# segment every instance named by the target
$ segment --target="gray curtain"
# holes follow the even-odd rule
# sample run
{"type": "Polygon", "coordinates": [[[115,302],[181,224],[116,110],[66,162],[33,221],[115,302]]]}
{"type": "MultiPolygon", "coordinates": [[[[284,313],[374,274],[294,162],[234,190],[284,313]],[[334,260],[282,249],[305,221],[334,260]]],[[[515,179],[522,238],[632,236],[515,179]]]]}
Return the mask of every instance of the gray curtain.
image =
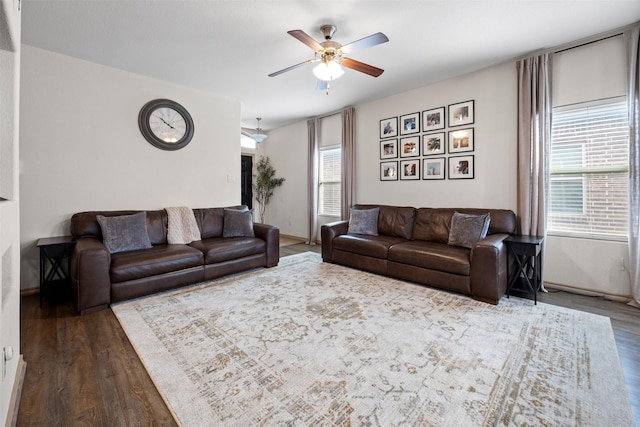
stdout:
{"type": "Polygon", "coordinates": [[[341,192],[341,219],[346,220],[350,218],[350,209],[355,199],[355,107],[350,107],[342,111],[341,115],[342,121],[342,140],[341,144],[342,152],[342,169],[341,192]]]}
{"type": "Polygon", "coordinates": [[[631,290],[633,298],[629,304],[640,308],[640,174],[640,43],[640,27],[636,27],[624,33],[626,39],[628,76],[627,92],[630,134],[630,170],[629,193],[629,234],[628,238],[629,252],[629,266],[631,290]]]}
{"type": "Polygon", "coordinates": [[[315,245],[317,240],[317,234],[318,222],[317,218],[318,182],[318,162],[319,154],[318,131],[318,118],[307,120],[308,132],[308,200],[307,210],[309,223],[309,239],[306,243],[310,245],[315,245]]]}
{"type": "Polygon", "coordinates": [[[548,53],[541,55],[524,59],[517,62],[518,84],[518,113],[517,205],[518,225],[518,232],[524,235],[546,236],[546,200],[545,193],[547,185],[548,159],[548,148],[550,143],[551,129],[551,79],[552,53],[548,53]]]}

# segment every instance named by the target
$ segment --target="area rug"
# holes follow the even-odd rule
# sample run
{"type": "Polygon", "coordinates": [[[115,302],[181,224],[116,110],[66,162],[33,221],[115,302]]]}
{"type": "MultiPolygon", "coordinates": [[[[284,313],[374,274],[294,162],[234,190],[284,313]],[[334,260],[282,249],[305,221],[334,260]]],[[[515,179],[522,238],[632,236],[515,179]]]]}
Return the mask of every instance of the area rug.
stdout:
{"type": "Polygon", "coordinates": [[[283,258],[277,268],[262,269],[201,285],[119,304],[112,308],[177,422],[186,426],[633,426],[633,420],[609,318],[515,298],[503,298],[497,307],[467,297],[322,262],[318,254],[306,253],[283,258]]]}

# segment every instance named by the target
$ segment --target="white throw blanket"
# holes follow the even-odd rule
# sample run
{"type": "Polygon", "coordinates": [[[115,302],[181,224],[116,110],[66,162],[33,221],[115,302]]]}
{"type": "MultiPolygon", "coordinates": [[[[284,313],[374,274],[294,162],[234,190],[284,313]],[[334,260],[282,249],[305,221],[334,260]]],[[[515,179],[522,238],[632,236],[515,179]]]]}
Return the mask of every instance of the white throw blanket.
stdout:
{"type": "Polygon", "coordinates": [[[165,209],[168,215],[168,223],[167,240],[169,244],[187,244],[201,239],[201,235],[192,209],[188,207],[169,207],[165,209]]]}

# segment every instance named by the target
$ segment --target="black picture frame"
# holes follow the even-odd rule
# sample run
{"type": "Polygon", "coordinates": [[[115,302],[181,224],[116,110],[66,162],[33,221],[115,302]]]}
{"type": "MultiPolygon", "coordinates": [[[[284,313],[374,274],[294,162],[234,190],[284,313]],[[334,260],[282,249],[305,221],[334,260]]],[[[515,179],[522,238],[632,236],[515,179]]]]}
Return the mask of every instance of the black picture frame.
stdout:
{"type": "Polygon", "coordinates": [[[414,113],[409,114],[400,116],[400,135],[408,135],[420,132],[420,113],[414,113]]]}
{"type": "Polygon", "coordinates": [[[466,152],[470,152],[475,150],[474,128],[467,128],[465,129],[459,129],[453,130],[448,132],[448,150],[449,154],[461,153],[466,152]]]}
{"type": "Polygon", "coordinates": [[[447,166],[445,157],[430,157],[428,158],[424,158],[422,168],[423,173],[422,180],[444,180],[446,175],[446,170],[447,166]]]}
{"type": "Polygon", "coordinates": [[[475,119],[475,109],[474,100],[466,101],[454,104],[450,104],[448,107],[448,121],[449,127],[453,127],[462,126],[466,125],[473,124],[475,119]]]}
{"type": "Polygon", "coordinates": [[[466,155],[464,156],[452,156],[448,158],[449,163],[448,172],[448,179],[452,180],[457,179],[475,179],[475,168],[474,155],[466,155]]]}
{"type": "Polygon", "coordinates": [[[424,156],[441,155],[446,153],[446,141],[445,132],[437,132],[439,133],[426,134],[422,136],[422,155],[424,156]]]}
{"type": "Polygon", "coordinates": [[[380,120],[380,139],[386,139],[398,136],[398,117],[391,117],[384,119],[380,120]]]}
{"type": "Polygon", "coordinates": [[[398,181],[398,161],[387,161],[380,163],[380,181],[398,181]]]}
{"type": "Polygon", "coordinates": [[[390,139],[386,140],[380,141],[380,160],[387,159],[398,158],[398,139],[390,139]]]}
{"type": "Polygon", "coordinates": [[[426,110],[422,112],[422,132],[430,132],[436,130],[444,129],[446,120],[445,113],[445,107],[444,107],[433,108],[435,109],[426,110]]]}
{"type": "Polygon", "coordinates": [[[420,139],[419,135],[407,137],[400,138],[400,142],[398,150],[400,158],[415,157],[420,157],[420,139]]]}
{"type": "Polygon", "coordinates": [[[420,159],[413,159],[409,160],[404,160],[400,162],[400,168],[399,172],[401,180],[419,180],[421,176],[420,173],[420,159]]]}

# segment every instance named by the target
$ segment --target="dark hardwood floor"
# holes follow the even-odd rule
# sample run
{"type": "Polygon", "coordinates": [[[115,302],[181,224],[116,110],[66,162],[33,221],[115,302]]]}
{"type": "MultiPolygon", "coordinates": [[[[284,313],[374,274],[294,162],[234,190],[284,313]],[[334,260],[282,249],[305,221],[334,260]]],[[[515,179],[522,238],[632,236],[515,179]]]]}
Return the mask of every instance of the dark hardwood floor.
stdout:
{"type": "MultiPolygon", "coordinates": [[[[175,422],[111,310],[106,310],[79,317],[67,297],[55,303],[48,302],[40,309],[38,295],[22,297],[21,324],[21,351],[27,363],[26,375],[18,415],[17,426],[176,426],[175,422]]],[[[610,317],[636,422],[640,427],[640,310],[598,297],[589,297],[563,292],[551,292],[539,295],[539,301],[610,317]]],[[[294,245],[281,247],[281,257],[307,251],[320,252],[320,246],[294,245]]]]}

